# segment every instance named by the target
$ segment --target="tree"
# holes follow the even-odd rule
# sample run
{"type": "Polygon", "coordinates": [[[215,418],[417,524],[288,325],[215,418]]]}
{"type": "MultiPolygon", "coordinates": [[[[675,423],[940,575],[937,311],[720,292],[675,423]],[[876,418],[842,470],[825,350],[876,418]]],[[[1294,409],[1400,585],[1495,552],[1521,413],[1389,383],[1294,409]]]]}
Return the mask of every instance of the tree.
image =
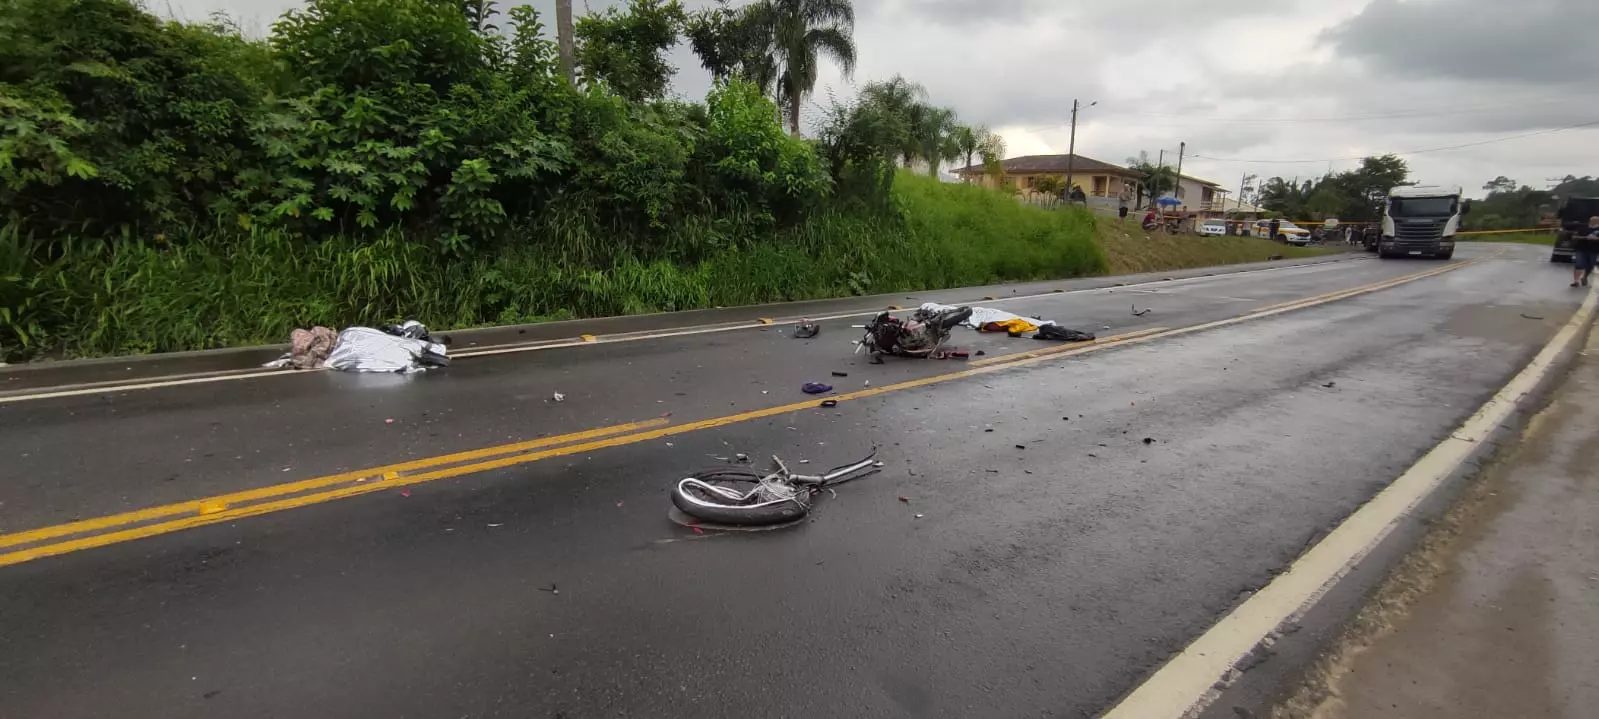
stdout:
{"type": "Polygon", "coordinates": [[[634,103],[664,97],[675,68],[666,61],[664,53],[677,43],[686,17],[678,0],[631,0],[626,12],[611,7],[598,14],[586,16],[577,21],[575,31],[578,47],[576,53],[577,66],[586,83],[603,82],[616,94],[634,103]]]}
{"type": "Polygon", "coordinates": [[[498,14],[494,0],[460,0],[461,8],[474,32],[481,36],[489,35],[498,31],[499,27],[491,22],[492,18],[498,14]]]}
{"type": "Polygon", "coordinates": [[[966,168],[973,167],[974,158],[985,159],[989,154],[996,155],[1002,160],[1005,153],[1003,138],[993,133],[987,127],[973,127],[965,125],[957,125],[951,135],[959,155],[964,157],[966,168]]]}
{"type": "Polygon", "coordinates": [[[1557,197],[1592,197],[1599,196],[1599,178],[1588,176],[1579,177],[1568,175],[1551,190],[1557,197]]]}
{"type": "Polygon", "coordinates": [[[958,158],[960,150],[953,135],[956,124],[956,119],[953,109],[923,106],[917,114],[919,121],[915,129],[917,150],[917,156],[928,164],[930,176],[937,177],[941,162],[958,158]]]}
{"type": "Polygon", "coordinates": [[[1137,194],[1135,207],[1142,208],[1146,196],[1152,201],[1167,191],[1176,188],[1176,174],[1174,168],[1151,162],[1148,151],[1141,151],[1137,158],[1127,158],[1127,167],[1142,174],[1136,185],[1137,194]]]}
{"type": "Polygon", "coordinates": [[[890,121],[896,152],[903,165],[909,166],[921,151],[921,137],[928,105],[924,102],[927,96],[925,88],[896,74],[891,80],[868,84],[862,91],[862,100],[878,108],[890,121]]]}
{"type": "Polygon", "coordinates": [[[857,52],[853,38],[854,14],[851,0],[762,0],[763,9],[755,11],[763,15],[771,30],[773,57],[777,71],[776,82],[779,105],[787,110],[790,132],[798,136],[802,103],[814,92],[822,55],[830,56],[840,67],[846,77],[853,74],[857,52]]]}
{"type": "Polygon", "coordinates": [[[970,167],[977,148],[978,137],[976,129],[967,125],[961,124],[954,127],[950,136],[959,157],[965,157],[965,167],[970,167]]]}
{"type": "Polygon", "coordinates": [[[1496,192],[1507,192],[1514,191],[1518,186],[1517,182],[1505,176],[1501,175],[1484,184],[1482,188],[1485,192],[1492,194],[1496,192]]]}
{"type": "Polygon", "coordinates": [[[1002,136],[981,127],[979,131],[978,146],[977,151],[984,164],[990,166],[1001,165],[1007,153],[1006,143],[1002,136]]]}
{"type": "Polygon", "coordinates": [[[703,67],[717,80],[742,79],[755,85],[768,95],[774,95],[777,70],[772,52],[773,36],[770,18],[770,6],[763,3],[737,8],[731,7],[729,0],[718,0],[716,6],[703,9],[688,16],[685,25],[685,34],[693,51],[700,60],[703,67]]]}
{"type": "Polygon", "coordinates": [[[1060,197],[1065,189],[1065,180],[1063,176],[1051,175],[1043,175],[1035,178],[1032,189],[1039,193],[1052,197],[1060,197]]]}

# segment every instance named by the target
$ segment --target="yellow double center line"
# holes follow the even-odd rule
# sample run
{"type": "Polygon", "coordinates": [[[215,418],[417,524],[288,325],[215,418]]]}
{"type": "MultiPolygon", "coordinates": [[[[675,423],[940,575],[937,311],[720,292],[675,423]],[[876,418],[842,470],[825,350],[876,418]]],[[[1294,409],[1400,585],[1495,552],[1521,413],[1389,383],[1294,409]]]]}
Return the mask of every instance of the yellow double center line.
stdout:
{"type": "MultiPolygon", "coordinates": [[[[671,426],[665,418],[624,424],[342,473],[1,535],[0,549],[17,548],[0,555],[0,567],[72,552],[351,497],[553,458],[626,445],[816,408],[815,400],[809,400],[671,426]]],[[[831,396],[839,402],[853,401],[1068,357],[1231,325],[1385,289],[1475,264],[1476,260],[1443,266],[1350,289],[1274,305],[1226,319],[1173,329],[1153,328],[1107,338],[1088,344],[1060,345],[1032,351],[973,361],[963,370],[831,396]]]]}

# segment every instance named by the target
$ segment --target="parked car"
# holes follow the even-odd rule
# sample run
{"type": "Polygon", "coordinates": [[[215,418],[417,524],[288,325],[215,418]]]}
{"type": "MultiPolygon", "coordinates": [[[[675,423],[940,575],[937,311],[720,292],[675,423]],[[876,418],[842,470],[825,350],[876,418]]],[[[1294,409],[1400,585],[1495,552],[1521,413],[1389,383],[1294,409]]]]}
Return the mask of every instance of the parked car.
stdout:
{"type": "Polygon", "coordinates": [[[1277,237],[1271,237],[1271,220],[1261,220],[1256,223],[1254,236],[1261,238],[1273,239],[1297,246],[1305,246],[1311,243],[1311,236],[1308,231],[1287,220],[1278,220],[1277,237]]]}
{"type": "Polygon", "coordinates": [[[1225,220],[1215,219],[1206,219],[1198,222],[1196,226],[1196,234],[1203,236],[1225,236],[1227,233],[1227,226],[1225,220]]]}

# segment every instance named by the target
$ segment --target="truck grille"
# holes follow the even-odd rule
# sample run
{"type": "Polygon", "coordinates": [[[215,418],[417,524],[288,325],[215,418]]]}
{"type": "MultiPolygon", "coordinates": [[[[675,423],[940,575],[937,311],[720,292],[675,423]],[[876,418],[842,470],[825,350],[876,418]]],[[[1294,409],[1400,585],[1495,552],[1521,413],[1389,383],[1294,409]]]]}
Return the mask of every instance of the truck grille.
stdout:
{"type": "Polygon", "coordinates": [[[1442,238],[1445,222],[1441,221],[1412,222],[1395,225],[1395,239],[1402,242],[1426,242],[1437,241],[1442,238]]]}

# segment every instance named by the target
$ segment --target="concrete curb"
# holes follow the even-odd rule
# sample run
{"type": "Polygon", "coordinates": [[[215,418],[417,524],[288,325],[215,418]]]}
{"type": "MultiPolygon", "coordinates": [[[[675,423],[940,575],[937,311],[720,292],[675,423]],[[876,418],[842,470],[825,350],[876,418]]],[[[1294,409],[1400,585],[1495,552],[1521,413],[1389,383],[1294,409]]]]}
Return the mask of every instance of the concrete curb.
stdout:
{"type": "Polygon", "coordinates": [[[1449,510],[1497,454],[1517,443],[1529,420],[1548,405],[1554,391],[1566,380],[1575,361],[1590,340],[1598,313],[1590,313],[1577,335],[1555,357],[1548,372],[1521,399],[1509,417],[1494,428],[1451,473],[1354,567],[1297,617],[1277,628],[1270,647],[1257,647],[1252,656],[1246,658],[1247,668],[1223,688],[1218,682],[1218,693],[1199,711],[1188,714],[1199,719],[1230,719],[1272,716],[1272,709],[1288,698],[1307,680],[1307,673],[1340,640],[1351,623],[1393,571],[1427,533],[1432,523],[1449,510]]]}
{"type": "MultiPolygon", "coordinates": [[[[652,332],[749,324],[763,318],[786,322],[805,317],[850,312],[864,312],[893,305],[906,306],[930,301],[951,304],[977,302],[987,297],[1081,291],[1215,275],[1223,275],[1362,259],[1364,254],[1337,253],[1313,258],[1217,266],[1153,273],[1047,281],[761,305],[561,321],[434,332],[437,337],[445,339],[453,354],[571,342],[583,335],[610,337],[652,332]]],[[[66,387],[85,388],[144,381],[189,379],[259,371],[262,364],[286,353],[288,344],[269,345],[0,366],[0,394],[66,387]]]]}

